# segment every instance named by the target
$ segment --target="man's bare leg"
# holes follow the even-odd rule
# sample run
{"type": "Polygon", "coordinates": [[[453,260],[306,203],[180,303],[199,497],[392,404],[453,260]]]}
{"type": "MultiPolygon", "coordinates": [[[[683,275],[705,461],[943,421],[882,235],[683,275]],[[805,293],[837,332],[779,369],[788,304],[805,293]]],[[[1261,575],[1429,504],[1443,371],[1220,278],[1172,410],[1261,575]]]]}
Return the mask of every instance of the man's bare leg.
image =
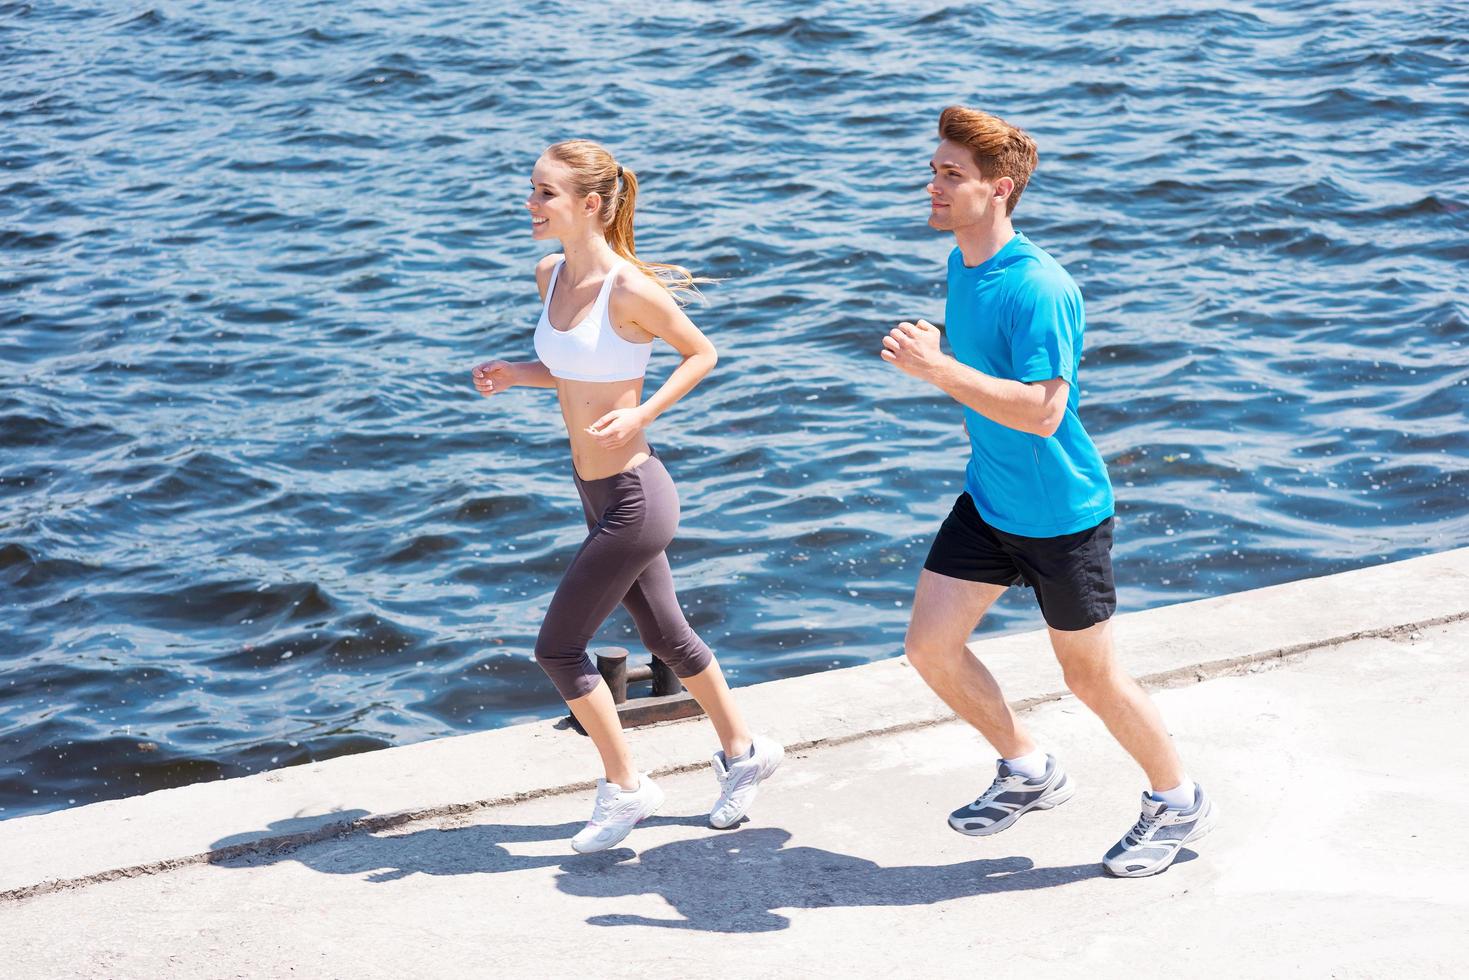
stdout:
{"type": "Polygon", "coordinates": [[[1175,747],[1154,701],[1117,664],[1109,620],[1078,631],[1049,630],[1068,688],[1102,720],[1112,735],[1145,771],[1153,792],[1144,795],[1140,820],[1104,855],[1103,866],[1110,874],[1122,877],[1145,877],[1167,869],[1184,846],[1208,834],[1217,820],[1217,811],[1198,785],[1186,777],[1175,747]]]}
{"type": "Polygon", "coordinates": [[[992,674],[965,646],[982,616],[1007,587],[958,579],[923,569],[920,574],[905,644],[905,654],[927,684],[957,715],[978,730],[1003,758],[1015,758],[1036,751],[1036,746],[1004,698],[1003,692],[992,674]]]}
{"type": "Polygon", "coordinates": [[[1144,770],[1154,792],[1164,792],[1179,786],[1184,781],[1184,771],[1176,749],[1156,705],[1144,690],[1118,664],[1113,644],[1111,619],[1077,631],[1048,630],[1068,688],[1072,693],[1100,718],[1113,736],[1144,770]]]}

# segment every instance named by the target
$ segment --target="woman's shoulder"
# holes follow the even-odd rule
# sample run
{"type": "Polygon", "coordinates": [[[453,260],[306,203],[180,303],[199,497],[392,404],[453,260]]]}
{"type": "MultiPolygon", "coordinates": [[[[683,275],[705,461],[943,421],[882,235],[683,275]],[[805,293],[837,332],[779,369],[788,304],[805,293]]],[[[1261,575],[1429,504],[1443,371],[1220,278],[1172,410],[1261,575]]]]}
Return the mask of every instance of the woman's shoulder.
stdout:
{"type": "MultiPolygon", "coordinates": [[[[681,309],[666,288],[643,268],[632,262],[624,262],[613,271],[614,279],[608,302],[610,319],[615,323],[635,326],[644,333],[655,337],[663,335],[663,325],[675,319],[681,309]]],[[[644,342],[644,337],[627,338],[636,342],[644,342]]]]}
{"type": "Polygon", "coordinates": [[[536,264],[535,273],[538,289],[544,299],[553,269],[564,259],[563,253],[552,253],[541,258],[536,264]]]}
{"type": "Polygon", "coordinates": [[[612,273],[615,277],[612,290],[614,299],[631,302],[640,305],[652,303],[661,305],[669,296],[667,289],[650,274],[633,262],[624,261],[612,273]]]}

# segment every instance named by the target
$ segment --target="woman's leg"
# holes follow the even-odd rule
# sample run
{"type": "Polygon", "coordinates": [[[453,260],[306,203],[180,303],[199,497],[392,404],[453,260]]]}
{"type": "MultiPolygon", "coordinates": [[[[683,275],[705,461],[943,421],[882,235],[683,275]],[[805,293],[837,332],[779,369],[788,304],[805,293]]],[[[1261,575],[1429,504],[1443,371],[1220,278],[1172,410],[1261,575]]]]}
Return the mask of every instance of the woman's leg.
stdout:
{"type": "Polygon", "coordinates": [[[593,742],[601,758],[607,781],[631,790],[639,782],[612,698],[586,650],[594,635],[651,560],[659,555],[666,542],[656,519],[650,528],[640,481],[626,473],[613,481],[599,481],[593,489],[609,499],[592,500],[585,486],[582,493],[588,512],[589,535],[568,567],[548,607],[536,644],[536,658],[593,742]],[[598,521],[593,514],[605,508],[598,521]]]}
{"type": "Polygon", "coordinates": [[[748,752],[752,738],[711,650],[690,626],[679,604],[665,548],[671,542],[681,509],[677,488],[660,459],[654,456],[639,467],[640,483],[648,513],[661,517],[660,528],[668,533],[662,547],[640,572],[621,600],[632,616],[645,647],[676,674],[705,711],[714,726],[727,759],[734,759],[748,752]]]}
{"type": "Polygon", "coordinates": [[[606,780],[625,789],[636,789],[639,781],[638,773],[633,766],[630,752],[610,690],[605,683],[600,681],[588,695],[567,702],[571,711],[593,742],[601,758],[606,780]]]}
{"type": "Polygon", "coordinates": [[[660,554],[639,577],[622,601],[632,614],[646,647],[673,670],[707,713],[719,737],[723,753],[717,754],[713,764],[722,789],[710,812],[710,824],[719,829],[737,824],[753,803],[760,783],[777,769],[783,757],[783,747],[769,738],[754,739],[713,655],[688,624],[677,601],[666,556],[660,554]]]}
{"type": "Polygon", "coordinates": [[[742,756],[751,746],[751,735],[714,656],[688,623],[678,603],[666,554],[661,554],[644,569],[622,601],[632,616],[642,641],[651,652],[670,667],[705,711],[715,728],[727,759],[742,756]]]}
{"type": "Polygon", "coordinates": [[[699,674],[681,679],[685,686],[704,709],[716,729],[726,759],[733,760],[746,754],[751,748],[752,738],[743,716],[728,687],[717,661],[711,661],[710,665],[699,674]]]}
{"type": "Polygon", "coordinates": [[[691,628],[678,602],[665,549],[671,541],[679,513],[677,490],[656,456],[638,467],[648,518],[646,529],[658,528],[664,535],[661,545],[620,597],[633,617],[643,642],[653,655],[672,669],[708,714],[721,741],[722,751],[715,754],[712,764],[722,789],[709,814],[710,824],[718,829],[733,826],[743,818],[756,797],[759,783],[775,772],[783,759],[783,748],[772,739],[752,736],[711,651],[691,628]]]}

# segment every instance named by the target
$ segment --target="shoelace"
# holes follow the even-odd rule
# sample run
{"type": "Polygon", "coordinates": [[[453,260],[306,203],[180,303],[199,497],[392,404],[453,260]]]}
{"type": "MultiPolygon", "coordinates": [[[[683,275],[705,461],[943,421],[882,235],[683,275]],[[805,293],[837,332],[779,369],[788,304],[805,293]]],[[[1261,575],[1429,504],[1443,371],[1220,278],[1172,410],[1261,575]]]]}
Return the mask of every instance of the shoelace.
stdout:
{"type": "Polygon", "coordinates": [[[594,802],[594,811],[591,822],[599,824],[605,822],[612,810],[613,806],[617,799],[617,795],[603,796],[599,795],[594,802]]]}
{"type": "Polygon", "coordinates": [[[1136,846],[1145,842],[1161,821],[1163,814],[1161,811],[1153,814],[1144,813],[1139,820],[1129,832],[1127,836],[1132,844],[1136,846]]]}
{"type": "Polygon", "coordinates": [[[982,809],[986,806],[994,803],[997,797],[1007,790],[1006,780],[1014,777],[997,777],[987,790],[971,805],[975,809],[982,809]]]}
{"type": "Polygon", "coordinates": [[[728,796],[743,788],[755,779],[758,771],[753,767],[728,772],[722,783],[722,794],[728,796]]]}

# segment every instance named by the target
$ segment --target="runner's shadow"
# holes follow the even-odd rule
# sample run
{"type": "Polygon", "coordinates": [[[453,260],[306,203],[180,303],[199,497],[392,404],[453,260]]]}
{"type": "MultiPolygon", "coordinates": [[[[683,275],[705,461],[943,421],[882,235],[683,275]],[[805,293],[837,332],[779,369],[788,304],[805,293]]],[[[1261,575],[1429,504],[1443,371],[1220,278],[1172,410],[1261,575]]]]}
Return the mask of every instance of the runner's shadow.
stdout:
{"type": "Polygon", "coordinates": [[[974,860],[945,866],[881,866],[872,861],[810,847],[785,848],[792,834],[779,828],[757,828],[706,838],[678,841],[641,852],[636,863],[624,863],[634,854],[626,847],[565,862],[557,886],[569,894],[585,897],[612,898],[650,894],[662,896],[680,917],[666,919],[627,914],[596,915],[588,923],[607,926],[636,925],[726,933],[775,931],[787,928],[791,921],[774,910],[840,907],[927,905],[963,897],[1054,887],[1101,876],[1098,863],[1038,869],[1025,857],[974,860]]]}
{"type": "MultiPolygon", "coordinates": [[[[266,833],[249,831],[214,841],[210,863],[222,867],[244,868],[294,861],[325,874],[364,876],[367,882],[384,883],[417,874],[438,875],[489,874],[560,866],[577,856],[568,848],[554,855],[515,855],[503,845],[557,840],[564,843],[584,825],[580,822],[545,825],[492,824],[415,830],[410,832],[345,830],[354,821],[369,815],[361,809],[271,822],[266,833]],[[266,838],[279,842],[256,849],[240,849],[266,838]]],[[[684,817],[654,817],[642,822],[641,827],[672,826],[704,827],[708,818],[700,815],[684,817]]]]}
{"type": "MultiPolygon", "coordinates": [[[[215,841],[213,865],[243,868],[294,861],[323,874],[356,876],[369,883],[384,884],[419,874],[438,876],[486,874],[557,868],[556,886],[567,895],[609,900],[644,895],[660,895],[678,914],[668,919],[621,913],[593,915],[587,923],[604,926],[636,925],[724,933],[779,931],[791,924],[777,909],[929,905],[965,897],[1062,886],[1101,875],[1097,864],[1042,868],[1021,857],[975,860],[948,865],[885,867],[867,859],[811,847],[786,847],[792,835],[780,828],[751,828],[712,835],[702,834],[636,852],[627,846],[592,855],[577,855],[558,845],[554,854],[519,855],[506,846],[553,841],[562,846],[582,825],[578,822],[544,825],[488,824],[394,832],[345,829],[367,811],[357,810],[271,822],[267,833],[251,831],[215,841]],[[259,850],[239,850],[267,837],[278,841],[259,850]]],[[[700,814],[681,817],[652,817],[641,824],[639,830],[671,826],[704,829],[708,817],[700,814]]],[[[1194,856],[1185,850],[1178,861],[1194,856]]]]}

